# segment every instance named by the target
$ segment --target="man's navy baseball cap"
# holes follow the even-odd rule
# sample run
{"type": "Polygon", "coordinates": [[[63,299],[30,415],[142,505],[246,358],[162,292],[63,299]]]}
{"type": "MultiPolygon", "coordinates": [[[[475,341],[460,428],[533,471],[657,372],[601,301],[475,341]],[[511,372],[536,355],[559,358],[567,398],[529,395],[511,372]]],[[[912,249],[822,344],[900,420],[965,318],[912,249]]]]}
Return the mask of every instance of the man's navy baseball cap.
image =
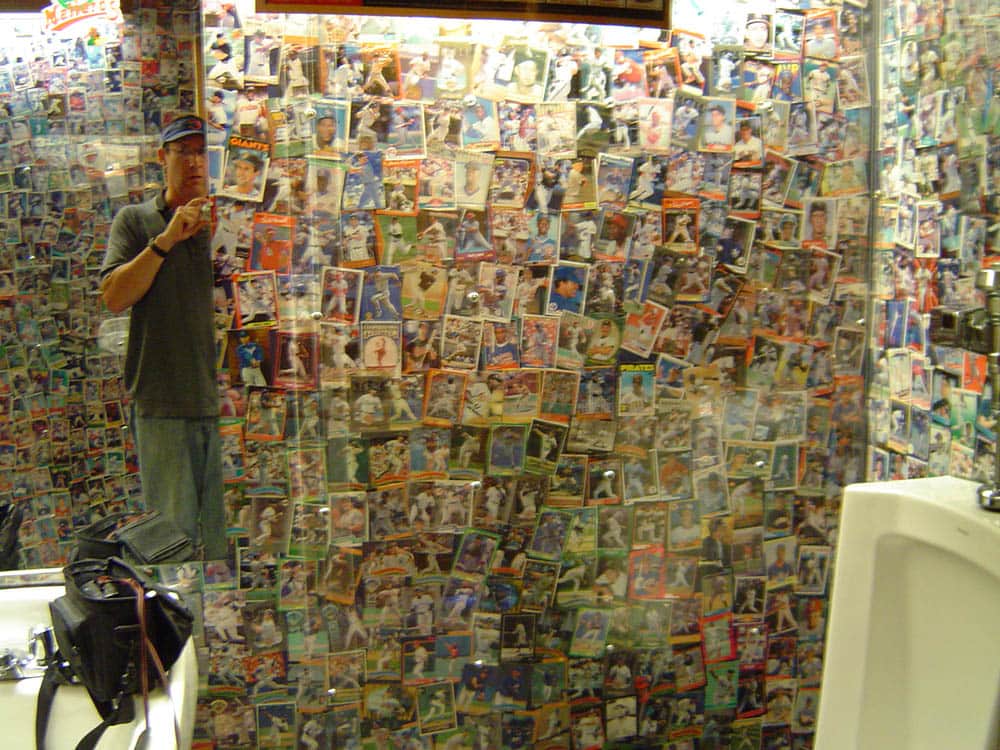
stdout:
{"type": "Polygon", "coordinates": [[[194,115],[186,115],[173,120],[161,131],[160,140],[160,145],[163,146],[190,135],[205,135],[206,131],[206,125],[203,119],[194,115]]]}

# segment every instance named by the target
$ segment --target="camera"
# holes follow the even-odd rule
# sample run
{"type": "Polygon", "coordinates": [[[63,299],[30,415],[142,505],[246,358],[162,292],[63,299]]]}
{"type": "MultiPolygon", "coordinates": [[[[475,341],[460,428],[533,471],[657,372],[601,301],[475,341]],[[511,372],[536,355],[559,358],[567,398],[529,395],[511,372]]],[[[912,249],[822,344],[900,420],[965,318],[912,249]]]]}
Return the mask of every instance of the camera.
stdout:
{"type": "Polygon", "coordinates": [[[930,313],[930,339],[932,343],[939,345],[967,349],[980,354],[989,354],[992,350],[992,337],[988,311],[982,307],[959,309],[940,306],[932,309],[930,313]]]}

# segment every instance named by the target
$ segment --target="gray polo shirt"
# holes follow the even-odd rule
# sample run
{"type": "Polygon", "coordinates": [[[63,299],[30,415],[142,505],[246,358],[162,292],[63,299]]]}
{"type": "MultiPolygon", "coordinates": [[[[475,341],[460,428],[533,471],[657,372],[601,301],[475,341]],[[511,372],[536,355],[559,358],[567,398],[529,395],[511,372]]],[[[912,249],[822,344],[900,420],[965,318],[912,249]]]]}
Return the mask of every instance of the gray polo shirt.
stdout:
{"type": "MultiPolygon", "coordinates": [[[[220,411],[216,381],[216,348],[214,337],[213,270],[207,229],[192,237],[174,246],[162,264],[149,290],[131,309],[128,344],[124,370],[124,382],[132,396],[140,416],[185,418],[216,417],[220,411]]],[[[125,206],[115,216],[109,234],[107,252],[101,271],[102,278],[119,266],[132,260],[165,228],[172,214],[161,193],[142,204],[125,206]]]]}

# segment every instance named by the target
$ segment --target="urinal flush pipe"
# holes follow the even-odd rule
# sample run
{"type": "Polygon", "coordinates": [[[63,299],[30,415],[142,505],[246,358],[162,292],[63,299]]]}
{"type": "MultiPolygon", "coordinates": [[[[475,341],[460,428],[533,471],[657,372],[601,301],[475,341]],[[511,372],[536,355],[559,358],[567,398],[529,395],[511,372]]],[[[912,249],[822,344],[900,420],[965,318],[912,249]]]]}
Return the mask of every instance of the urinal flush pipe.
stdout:
{"type": "MultiPolygon", "coordinates": [[[[990,330],[991,351],[988,355],[988,375],[991,388],[991,416],[996,430],[1000,421],[1000,272],[993,268],[983,268],[976,275],[976,287],[985,294],[990,330]]],[[[978,496],[980,504],[984,509],[995,512],[1000,512],[1000,446],[994,446],[994,467],[992,480],[979,487],[978,496]]]]}

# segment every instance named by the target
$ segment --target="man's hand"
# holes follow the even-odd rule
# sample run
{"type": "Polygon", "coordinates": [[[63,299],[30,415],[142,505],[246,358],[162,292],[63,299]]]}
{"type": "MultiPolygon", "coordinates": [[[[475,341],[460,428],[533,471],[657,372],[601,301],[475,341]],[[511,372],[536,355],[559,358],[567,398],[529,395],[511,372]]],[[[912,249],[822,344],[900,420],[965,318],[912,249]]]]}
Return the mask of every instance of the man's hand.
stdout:
{"type": "Polygon", "coordinates": [[[209,225],[209,221],[203,213],[203,208],[209,204],[210,199],[206,197],[199,197],[190,201],[176,210],[167,227],[157,238],[157,244],[161,249],[169,251],[176,244],[191,237],[203,228],[209,225]]]}

